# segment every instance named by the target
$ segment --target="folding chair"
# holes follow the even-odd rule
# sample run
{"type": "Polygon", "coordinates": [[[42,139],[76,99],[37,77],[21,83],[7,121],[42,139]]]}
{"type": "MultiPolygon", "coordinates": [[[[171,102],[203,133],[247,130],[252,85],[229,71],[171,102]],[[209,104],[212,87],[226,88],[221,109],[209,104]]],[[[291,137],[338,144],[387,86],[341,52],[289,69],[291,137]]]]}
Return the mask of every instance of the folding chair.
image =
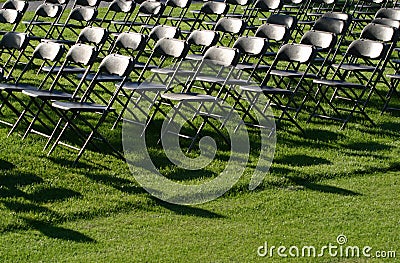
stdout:
{"type": "MultiPolygon", "coordinates": [[[[26,90],[22,90],[22,94],[29,96],[30,100],[26,105],[24,109],[10,131],[8,136],[14,132],[22,120],[24,119],[27,112],[32,112],[32,106],[36,106],[37,110],[27,128],[22,138],[24,140],[32,129],[34,124],[41,113],[47,118],[54,127],[56,124],[54,120],[46,112],[44,106],[50,106],[52,100],[76,100],[81,93],[82,87],[84,83],[84,78],[89,72],[98,53],[95,47],[83,44],[74,44],[69,50],[63,63],[59,68],[56,76],[48,89],[41,88],[43,89],[34,90],[30,89],[26,90]],[[68,76],[71,74],[71,68],[77,68],[84,69],[83,77],[76,86],[73,86],[73,93],[70,93],[70,90],[59,82],[65,77],[70,83],[71,81],[68,76]]],[[[36,133],[48,138],[51,135],[36,131],[36,133]]],[[[43,127],[51,134],[52,129],[47,125],[43,127]]]]}
{"type": "Polygon", "coordinates": [[[36,10],[32,20],[28,21],[22,21],[22,23],[26,25],[25,33],[29,33],[34,41],[35,40],[54,38],[56,36],[50,35],[53,31],[54,24],[58,22],[64,10],[63,4],[56,4],[44,3],[39,6],[36,10]],[[48,21],[41,21],[41,19],[45,19],[48,21]]]}
{"type": "Polygon", "coordinates": [[[164,3],[151,0],[147,0],[141,3],[135,16],[131,22],[129,22],[127,31],[132,31],[136,32],[145,33],[149,32],[151,29],[160,24],[159,22],[163,14],[165,9],[165,5],[164,3]]]}
{"type": "Polygon", "coordinates": [[[187,31],[181,31],[188,34],[193,31],[197,29],[206,29],[211,30],[215,25],[216,21],[218,21],[222,16],[226,15],[229,9],[229,5],[223,2],[209,1],[203,4],[200,10],[192,10],[191,12],[194,17],[193,22],[191,28],[187,31]]]}
{"type": "Polygon", "coordinates": [[[78,150],[78,154],[74,162],[76,164],[86,149],[89,144],[100,150],[98,144],[93,141],[94,138],[99,139],[108,145],[118,157],[123,158],[122,154],[100,133],[99,129],[106,120],[109,113],[115,110],[113,105],[122,87],[128,78],[134,63],[133,58],[115,54],[111,54],[103,59],[92,81],[79,102],[70,102],[56,101],[52,103],[52,106],[60,117],[60,119],[53,131],[45,147],[55,140],[47,155],[50,155],[59,143],[72,149],[78,150]],[[121,86],[115,89],[112,93],[106,104],[99,104],[88,101],[94,92],[98,82],[97,79],[103,74],[115,76],[122,78],[121,86]],[[78,147],[61,142],[62,137],[68,128],[76,134],[75,139],[80,139],[83,143],[78,147]],[[100,114],[98,120],[93,123],[85,115],[90,113],[100,114]],[[86,127],[90,129],[90,133],[86,134],[83,129],[86,127]],[[79,127],[77,121],[81,121],[84,125],[84,127],[79,127]]]}
{"type": "Polygon", "coordinates": [[[316,56],[314,62],[311,66],[311,72],[315,74],[321,78],[324,72],[325,72],[324,68],[328,63],[329,65],[333,62],[332,56],[335,51],[335,47],[337,42],[337,37],[334,33],[322,31],[310,30],[305,33],[302,37],[299,43],[302,44],[311,45],[315,47],[317,51],[316,56]]]}
{"type": "Polygon", "coordinates": [[[244,36],[237,39],[233,45],[233,47],[239,50],[241,57],[240,61],[235,67],[243,72],[247,72],[249,82],[253,78],[259,81],[262,81],[261,73],[266,72],[269,66],[263,63],[263,56],[267,51],[269,44],[268,40],[265,38],[244,36]]]}
{"type": "Polygon", "coordinates": [[[59,35],[55,39],[56,42],[61,43],[68,45],[73,45],[75,42],[75,40],[71,40],[71,36],[74,39],[79,36],[79,31],[86,27],[91,26],[96,18],[98,13],[97,9],[90,7],[86,7],[78,6],[71,10],[69,15],[64,23],[58,23],[54,24],[53,31],[50,35],[59,35]]]}
{"type": "Polygon", "coordinates": [[[191,32],[187,39],[187,41],[189,45],[189,53],[186,57],[185,59],[194,60],[202,60],[203,58],[204,52],[210,47],[215,46],[218,42],[219,37],[219,33],[212,30],[193,30],[195,31],[191,32]]]}
{"type": "Polygon", "coordinates": [[[226,0],[225,2],[231,6],[232,7],[230,11],[226,15],[226,17],[240,18],[241,19],[246,23],[249,21],[249,10],[251,3],[251,1],[249,0],[226,0]]]}
{"type": "MultiPolygon", "coordinates": [[[[107,40],[109,35],[108,30],[104,28],[98,27],[94,27],[90,26],[86,27],[80,32],[75,44],[87,44],[95,46],[97,51],[97,55],[100,55],[107,40]]],[[[76,74],[83,74],[86,69],[78,66],[70,66],[68,65],[63,68],[63,74],[67,75],[73,75],[74,78],[76,74]]],[[[43,66],[42,69],[45,72],[50,72],[53,74],[57,74],[60,70],[60,65],[53,68],[48,66],[43,66]]],[[[69,77],[65,76],[65,77],[72,85],[76,85],[76,82],[69,77]]]]}
{"type": "Polygon", "coordinates": [[[11,32],[7,32],[2,38],[0,42],[0,60],[2,63],[1,69],[3,70],[2,74],[3,74],[1,81],[9,81],[13,80],[13,72],[17,66],[21,65],[21,59],[26,56],[25,51],[29,43],[29,35],[25,33],[11,32]]]}
{"type": "Polygon", "coordinates": [[[171,26],[162,25],[158,25],[154,27],[153,27],[148,35],[147,43],[146,44],[146,48],[147,50],[151,50],[154,46],[157,41],[163,38],[177,38],[180,36],[180,32],[179,28],[171,26]]]}
{"type": "Polygon", "coordinates": [[[225,17],[218,20],[214,28],[214,31],[216,31],[220,33],[219,43],[220,45],[231,46],[231,45],[238,37],[242,36],[247,26],[245,22],[242,19],[238,18],[229,18],[225,17]],[[225,41],[229,41],[226,44],[225,41]]]}
{"type": "Polygon", "coordinates": [[[249,14],[247,15],[248,19],[248,29],[253,31],[256,30],[259,25],[258,21],[260,21],[259,18],[268,18],[271,14],[278,13],[281,9],[283,5],[283,1],[281,0],[256,0],[252,7],[248,9],[249,14]]]}
{"type": "Polygon", "coordinates": [[[190,27],[190,23],[191,19],[186,16],[190,6],[192,2],[192,0],[167,0],[165,4],[165,8],[164,13],[160,18],[164,19],[163,24],[165,25],[169,24],[170,25],[179,28],[183,22],[185,24],[190,27]]]}
{"type": "MultiPolygon", "coordinates": [[[[10,31],[15,31],[21,20],[23,15],[20,11],[12,9],[0,9],[0,23],[5,24],[13,25],[10,31]]],[[[4,33],[6,31],[0,31],[4,33]]]]}
{"type": "Polygon", "coordinates": [[[103,17],[95,20],[95,25],[101,27],[105,27],[111,32],[119,33],[123,31],[123,27],[128,23],[128,21],[131,17],[136,6],[135,1],[115,0],[110,3],[110,4],[106,12],[103,17]],[[113,28],[111,27],[113,24],[113,28]]]}
{"type": "Polygon", "coordinates": [[[165,115],[164,111],[160,108],[162,101],[159,101],[161,93],[166,91],[171,84],[171,83],[175,81],[175,74],[177,74],[180,69],[180,65],[187,54],[189,47],[186,41],[170,38],[161,38],[156,44],[152,53],[149,58],[141,75],[136,78],[136,81],[126,82],[122,87],[128,94],[126,103],[123,107],[113,127],[113,129],[123,117],[126,111],[128,111],[129,118],[123,119],[132,123],[138,124],[143,126],[143,133],[157,112],[161,112],[165,115]],[[144,74],[146,70],[151,70],[153,75],[148,80],[144,80],[144,74]],[[152,115],[148,115],[144,109],[145,108],[150,107],[155,109],[152,115]],[[174,63],[171,68],[165,68],[164,65],[172,59],[174,63]],[[153,63],[154,63],[160,66],[158,68],[148,67],[153,63]],[[158,63],[155,63],[155,58],[158,58],[158,63]],[[142,106],[144,102],[147,106],[142,106]]]}
{"type": "MultiPolygon", "coordinates": [[[[25,108],[25,103],[14,93],[20,93],[24,90],[31,89],[31,90],[42,89],[46,85],[48,81],[53,79],[49,71],[40,82],[39,86],[28,84],[24,84],[20,83],[24,75],[30,68],[33,63],[37,60],[42,61],[42,67],[43,63],[49,65],[53,68],[57,66],[65,50],[64,46],[56,43],[47,42],[43,42],[38,45],[34,51],[31,57],[14,83],[0,83],[0,98],[2,99],[3,105],[7,106],[12,112],[18,116],[20,115],[20,111],[11,103],[11,98],[24,108],[25,108]],[[2,94],[6,92],[6,95],[2,94]]],[[[9,122],[5,121],[0,121],[2,123],[13,127],[13,124],[9,122]]]]}
{"type": "Polygon", "coordinates": [[[249,107],[245,112],[244,117],[249,116],[251,109],[258,110],[262,113],[269,107],[273,106],[278,109],[280,113],[277,117],[276,122],[277,124],[283,120],[286,120],[294,124],[300,131],[304,133],[303,129],[295,118],[310,98],[313,102],[312,86],[307,81],[317,77],[310,73],[312,63],[316,55],[316,50],[312,45],[296,44],[284,44],[279,50],[275,58],[267,72],[260,86],[248,85],[240,87],[241,92],[240,97],[249,101],[249,107]],[[270,101],[268,105],[257,105],[260,94],[264,94],[270,101]],[[294,116],[288,111],[295,111],[294,116]]]}
{"type": "Polygon", "coordinates": [[[211,108],[215,107],[219,106],[218,102],[229,97],[236,99],[235,91],[231,86],[230,78],[234,70],[234,66],[238,63],[240,55],[238,49],[214,46],[207,50],[201,63],[197,68],[188,86],[183,91],[178,93],[174,92],[166,92],[161,95],[162,99],[173,107],[173,114],[168,119],[167,125],[161,135],[162,137],[169,133],[169,128],[175,126],[179,126],[174,123],[175,118],[182,115],[181,111],[185,105],[190,107],[194,114],[186,123],[196,131],[194,136],[189,135],[177,134],[181,137],[191,139],[191,142],[188,148],[188,152],[193,148],[195,141],[199,138],[204,127],[208,124],[229,144],[229,141],[223,134],[220,127],[218,127],[211,122],[211,119],[222,117],[214,115],[210,112],[211,108]],[[219,68],[215,70],[217,76],[212,76],[204,75],[202,71],[210,66],[219,68]],[[197,117],[202,117],[202,123],[197,127],[193,121],[197,117]],[[202,84],[201,93],[194,91],[199,89],[193,84],[199,82],[202,84]],[[191,105],[194,101],[197,105],[191,105]],[[211,103],[210,109],[208,103],[211,103]]]}
{"type": "Polygon", "coordinates": [[[352,42],[349,46],[340,63],[334,66],[335,70],[331,78],[314,80],[314,84],[318,85],[318,93],[319,99],[314,109],[309,118],[309,122],[314,117],[318,117],[326,119],[330,119],[342,122],[341,129],[344,129],[355,113],[359,114],[374,125],[373,121],[364,110],[368,101],[368,93],[372,91],[376,83],[382,76],[383,70],[382,65],[384,65],[390,48],[388,44],[376,41],[364,39],[359,39],[352,42]],[[350,81],[350,77],[355,78],[356,82],[350,81]]]}
{"type": "Polygon", "coordinates": [[[75,0],[74,4],[72,9],[73,9],[78,6],[86,7],[90,7],[95,8],[97,9],[102,1],[103,0],[75,0]]]}

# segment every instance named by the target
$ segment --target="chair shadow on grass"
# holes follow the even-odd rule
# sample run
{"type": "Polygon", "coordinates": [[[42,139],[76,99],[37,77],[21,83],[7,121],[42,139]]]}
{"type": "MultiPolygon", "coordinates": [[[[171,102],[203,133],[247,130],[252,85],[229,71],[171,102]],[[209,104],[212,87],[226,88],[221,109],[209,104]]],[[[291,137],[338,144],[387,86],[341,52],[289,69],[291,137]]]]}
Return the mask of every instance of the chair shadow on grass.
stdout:
{"type": "Polygon", "coordinates": [[[179,215],[186,215],[199,217],[206,218],[225,218],[225,216],[219,214],[208,210],[196,207],[174,204],[163,201],[154,197],[150,197],[155,201],[156,204],[169,210],[179,215]]]}
{"type": "Polygon", "coordinates": [[[326,164],[327,165],[332,164],[332,162],[324,158],[311,156],[302,154],[296,154],[292,155],[286,155],[282,157],[274,159],[274,163],[275,162],[279,164],[282,164],[301,167],[307,166],[322,165],[326,164]]]}
{"type": "Polygon", "coordinates": [[[37,220],[21,217],[22,220],[31,228],[37,230],[46,236],[50,238],[76,242],[81,243],[93,243],[97,241],[88,236],[77,231],[58,226],[53,225],[49,223],[43,221],[37,220]]]}
{"type": "Polygon", "coordinates": [[[307,189],[324,193],[336,194],[340,195],[349,196],[359,196],[363,194],[354,191],[334,186],[326,185],[325,184],[321,184],[307,180],[303,178],[292,176],[294,177],[289,177],[290,181],[291,181],[298,186],[301,186],[307,189]]]}

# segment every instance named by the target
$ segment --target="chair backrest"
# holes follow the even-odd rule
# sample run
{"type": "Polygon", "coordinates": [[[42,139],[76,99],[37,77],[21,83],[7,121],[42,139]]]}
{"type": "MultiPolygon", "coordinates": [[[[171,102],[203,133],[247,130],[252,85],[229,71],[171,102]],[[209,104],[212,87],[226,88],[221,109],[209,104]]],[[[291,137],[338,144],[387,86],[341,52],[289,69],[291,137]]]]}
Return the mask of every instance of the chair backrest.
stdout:
{"type": "Polygon", "coordinates": [[[129,32],[124,32],[120,34],[119,34],[115,42],[115,46],[119,48],[127,49],[136,51],[137,50],[143,50],[145,47],[147,39],[147,36],[139,33],[129,32]]]}
{"type": "Polygon", "coordinates": [[[28,1],[16,0],[9,0],[5,2],[4,3],[2,6],[3,9],[13,9],[18,11],[22,13],[25,13],[28,8],[29,4],[28,1]]]}
{"type": "Polygon", "coordinates": [[[154,40],[157,41],[162,38],[177,38],[179,35],[179,29],[175,27],[171,26],[161,25],[157,25],[159,26],[156,26],[151,30],[149,34],[149,38],[154,40]]]}
{"type": "Polygon", "coordinates": [[[380,8],[376,13],[374,18],[385,18],[394,20],[399,21],[400,21],[400,9],[396,8],[380,8]]]}
{"type": "Polygon", "coordinates": [[[66,55],[66,60],[75,63],[84,65],[88,65],[93,62],[96,57],[98,53],[96,49],[96,47],[84,44],[79,43],[72,46],[68,51],[66,55]]]}
{"type": "Polygon", "coordinates": [[[118,13],[128,13],[133,11],[135,7],[135,2],[133,1],[117,0],[115,0],[111,2],[108,9],[111,11],[118,13]]]}
{"type": "Polygon", "coordinates": [[[386,54],[386,52],[388,48],[386,44],[384,43],[372,40],[364,39],[360,39],[353,41],[349,46],[346,52],[345,56],[349,56],[347,55],[353,56],[358,58],[371,59],[383,59],[386,54]]]}
{"type": "Polygon", "coordinates": [[[297,23],[297,18],[293,16],[289,15],[276,14],[272,14],[267,18],[266,23],[272,24],[276,24],[285,26],[291,30],[293,30],[297,23]]]}
{"type": "Polygon", "coordinates": [[[2,38],[0,41],[0,47],[8,49],[22,50],[26,48],[29,43],[29,35],[25,33],[13,32],[7,32],[2,38]]]}
{"type": "Polygon", "coordinates": [[[337,39],[337,37],[334,33],[322,31],[311,30],[306,32],[303,36],[300,41],[301,44],[311,45],[315,47],[320,50],[320,51],[329,49],[334,47],[336,43],[337,39]]]}
{"type": "Polygon", "coordinates": [[[94,27],[90,26],[83,29],[82,29],[78,37],[78,41],[76,42],[83,43],[89,43],[94,44],[99,46],[103,45],[106,41],[109,35],[109,33],[107,29],[99,27],[94,27]]]}
{"type": "Polygon", "coordinates": [[[165,8],[165,6],[163,3],[151,0],[147,0],[141,4],[140,5],[138,12],[141,13],[155,16],[160,15],[162,14],[165,8]]]}
{"type": "Polygon", "coordinates": [[[186,56],[189,49],[188,43],[185,41],[172,38],[163,38],[158,41],[157,42],[154,48],[154,52],[153,53],[163,56],[165,56],[177,58],[183,58],[186,56]]]}
{"type": "Polygon", "coordinates": [[[211,46],[205,53],[203,59],[211,62],[214,64],[227,67],[230,66],[236,66],[239,60],[240,54],[238,49],[225,47],[215,46],[211,46]]]}
{"type": "Polygon", "coordinates": [[[215,30],[227,33],[240,34],[242,34],[246,27],[246,23],[241,19],[237,18],[229,18],[223,17],[218,20],[215,26],[215,30]]]}
{"type": "Polygon", "coordinates": [[[284,42],[288,40],[290,36],[290,29],[283,25],[273,24],[262,24],[257,30],[254,36],[266,38],[269,40],[279,41],[278,42],[282,41],[284,42]]]}
{"type": "Polygon", "coordinates": [[[187,39],[187,40],[190,45],[194,45],[207,47],[216,45],[217,41],[218,43],[219,36],[218,32],[216,32],[212,30],[195,30],[190,33],[190,34],[187,39]]]}
{"type": "Polygon", "coordinates": [[[65,49],[64,45],[52,42],[48,41],[50,42],[42,42],[37,46],[33,52],[32,57],[35,58],[44,60],[55,61],[59,60],[63,55],[65,51],[65,49]]]}
{"type": "Polygon", "coordinates": [[[399,35],[398,34],[398,29],[395,28],[390,26],[379,24],[373,24],[371,23],[364,27],[364,28],[361,33],[360,38],[364,39],[375,40],[375,41],[390,42],[397,41],[399,35]]]}
{"type": "Polygon", "coordinates": [[[100,3],[103,0],[76,0],[75,3],[76,6],[83,6],[94,7],[98,7],[100,3]]]}
{"type": "Polygon", "coordinates": [[[192,1],[190,0],[167,0],[165,5],[167,6],[183,8],[188,8],[190,5],[192,1]]]}
{"type": "Polygon", "coordinates": [[[346,22],[340,19],[334,18],[324,17],[320,17],[314,24],[312,28],[313,30],[329,32],[333,33],[337,35],[342,35],[347,29],[347,27],[346,22]]]}
{"type": "Polygon", "coordinates": [[[110,54],[105,57],[100,64],[99,67],[98,71],[100,72],[104,72],[108,74],[115,75],[122,77],[125,77],[129,75],[132,70],[134,64],[134,60],[130,57],[117,54],[110,54]]]}
{"type": "Polygon", "coordinates": [[[257,0],[254,5],[254,7],[259,9],[262,11],[267,11],[269,12],[273,10],[279,10],[281,9],[283,5],[283,1],[279,0],[257,0]]]}
{"type": "Polygon", "coordinates": [[[51,4],[46,3],[39,5],[35,12],[35,15],[41,17],[56,18],[62,13],[63,9],[63,8],[61,5],[57,4],[51,4]]]}
{"type": "Polygon", "coordinates": [[[276,60],[283,61],[294,62],[305,63],[309,63],[314,58],[316,53],[316,49],[313,46],[309,45],[290,43],[292,44],[286,44],[281,47],[277,53],[276,60]]]}
{"type": "Polygon", "coordinates": [[[241,54],[245,54],[253,56],[256,56],[261,55],[265,53],[268,47],[268,40],[264,38],[256,37],[245,36],[237,39],[233,45],[233,48],[237,48],[240,52],[241,54]]]}
{"type": "Polygon", "coordinates": [[[19,11],[12,9],[0,9],[0,23],[4,23],[13,24],[17,23],[21,20],[22,16],[22,15],[19,11]]]}
{"type": "Polygon", "coordinates": [[[214,14],[219,15],[228,13],[229,7],[226,3],[223,2],[209,1],[205,3],[204,3],[200,10],[201,13],[208,14],[214,14]]]}
{"type": "Polygon", "coordinates": [[[69,19],[70,19],[78,21],[84,21],[89,22],[87,21],[92,21],[96,18],[98,13],[97,9],[91,7],[77,6],[70,12],[68,20],[69,19]]]}

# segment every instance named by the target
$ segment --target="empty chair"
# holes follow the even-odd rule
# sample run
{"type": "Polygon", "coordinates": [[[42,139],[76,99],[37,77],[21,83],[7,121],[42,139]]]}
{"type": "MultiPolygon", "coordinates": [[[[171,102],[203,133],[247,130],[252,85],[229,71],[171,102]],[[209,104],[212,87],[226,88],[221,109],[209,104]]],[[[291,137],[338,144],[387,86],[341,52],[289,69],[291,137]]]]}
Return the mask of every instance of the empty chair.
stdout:
{"type": "MultiPolygon", "coordinates": [[[[64,46],[56,43],[47,42],[43,42],[38,45],[33,52],[33,53],[29,60],[25,65],[23,69],[19,74],[14,83],[0,83],[0,96],[2,99],[3,104],[13,111],[13,113],[19,116],[20,112],[12,103],[12,101],[16,101],[25,109],[25,104],[15,93],[21,93],[23,90],[30,89],[32,90],[41,89],[50,81],[54,79],[49,71],[43,78],[39,78],[41,83],[38,85],[27,84],[21,83],[24,75],[31,67],[35,61],[40,60],[42,65],[48,65],[53,68],[57,66],[65,50],[64,46]]],[[[1,121],[8,125],[13,125],[13,123],[6,121],[1,121]]]]}
{"type": "Polygon", "coordinates": [[[199,137],[204,127],[208,124],[219,134],[220,134],[228,145],[230,141],[221,133],[221,129],[213,125],[210,120],[217,117],[206,104],[211,103],[211,108],[222,99],[232,98],[237,99],[235,91],[231,86],[227,84],[235,69],[234,66],[239,62],[239,52],[237,49],[214,46],[207,50],[202,61],[195,71],[190,82],[182,92],[173,92],[173,89],[161,95],[162,99],[168,103],[173,109],[174,114],[168,117],[167,127],[163,130],[161,137],[170,132],[169,129],[180,125],[175,124],[175,118],[183,114],[181,111],[185,110],[186,106],[196,102],[196,105],[192,107],[197,108],[192,119],[187,121],[188,125],[195,130],[193,135],[179,135],[182,137],[192,139],[187,151],[189,151],[194,147],[194,143],[199,137]],[[206,72],[209,67],[213,68],[214,72],[217,72],[216,76],[204,75],[204,69],[206,72]],[[193,120],[198,117],[202,119],[201,124],[196,126],[193,120]],[[200,83],[202,88],[199,89],[195,83],[200,83]]]}
{"type": "Polygon", "coordinates": [[[131,31],[143,33],[148,32],[152,28],[159,24],[160,19],[165,9],[165,3],[149,0],[147,0],[140,4],[138,11],[133,19],[129,22],[127,31],[131,31]]]}
{"type": "Polygon", "coordinates": [[[327,79],[320,79],[314,80],[314,84],[318,85],[318,92],[319,100],[310,116],[310,120],[314,117],[318,117],[326,119],[330,119],[342,122],[341,129],[345,128],[347,124],[352,118],[354,114],[358,113],[368,121],[373,124],[373,120],[369,117],[365,110],[371,91],[382,76],[383,68],[389,49],[389,45],[381,42],[365,39],[358,39],[351,43],[339,64],[334,64],[334,71],[332,76],[327,79]]]}
{"type": "Polygon", "coordinates": [[[23,15],[22,13],[16,10],[12,9],[0,9],[0,23],[12,25],[12,27],[10,31],[15,31],[21,20],[23,15]]]}
{"type": "Polygon", "coordinates": [[[219,39],[219,33],[212,30],[193,30],[195,31],[191,32],[187,39],[188,45],[189,43],[190,52],[186,57],[186,59],[193,60],[201,60],[203,57],[204,53],[209,47],[214,46],[216,45],[219,39]]]}
{"type": "Polygon", "coordinates": [[[115,0],[110,3],[110,4],[106,12],[102,18],[96,19],[95,25],[106,28],[112,32],[122,32],[124,27],[131,17],[136,6],[135,1],[115,0]],[[118,15],[122,16],[117,21],[116,19],[118,15]]]}
{"type": "Polygon", "coordinates": [[[218,20],[215,26],[214,31],[220,32],[219,44],[229,46],[239,37],[242,36],[247,26],[245,22],[242,19],[238,18],[227,18],[225,17],[218,20]]]}
{"type": "Polygon", "coordinates": [[[2,58],[1,62],[5,62],[1,65],[2,73],[2,81],[9,81],[13,80],[13,72],[17,66],[21,63],[21,58],[26,57],[25,51],[29,43],[29,35],[25,33],[11,32],[7,32],[0,41],[0,55],[2,58]]]}
{"type": "Polygon", "coordinates": [[[168,24],[175,27],[179,28],[183,22],[185,24],[190,27],[190,23],[191,19],[186,16],[190,6],[192,2],[192,0],[167,0],[165,4],[165,8],[166,8],[163,15],[160,17],[164,19],[164,20],[163,24],[167,25],[168,24]]]}
{"type": "Polygon", "coordinates": [[[62,43],[67,45],[71,45],[75,43],[75,38],[79,36],[79,31],[86,27],[91,26],[93,22],[96,18],[98,13],[97,9],[90,7],[84,7],[78,6],[71,10],[69,15],[64,23],[56,23],[53,28],[53,33],[50,35],[58,35],[56,38],[56,42],[62,43]]]}
{"type": "MultiPolygon", "coordinates": [[[[58,70],[53,82],[48,87],[43,87],[42,89],[34,90],[30,89],[22,90],[22,93],[30,98],[30,102],[26,104],[25,108],[22,112],[10,131],[9,136],[17,128],[21,121],[21,120],[25,118],[28,111],[32,112],[32,105],[36,106],[37,110],[26,130],[22,139],[26,138],[26,137],[32,129],[37,119],[42,115],[55,125],[55,121],[53,121],[49,114],[45,112],[45,105],[50,106],[51,100],[74,100],[83,93],[81,90],[84,83],[84,78],[89,72],[98,53],[95,47],[93,46],[82,44],[74,44],[69,50],[64,61],[58,70]],[[84,73],[81,79],[78,83],[71,82],[70,76],[71,68],[84,68],[84,73]],[[72,87],[68,89],[68,85],[62,84],[59,82],[64,78],[72,83],[72,87]]],[[[52,130],[49,126],[44,126],[49,134],[52,130]]],[[[41,132],[40,134],[47,137],[50,135],[42,132],[41,132]]],[[[42,120],[41,123],[45,123],[42,120]]]]}
{"type": "Polygon", "coordinates": [[[188,32],[184,31],[182,32],[189,33],[194,30],[199,29],[212,29],[217,21],[228,12],[230,6],[223,2],[208,1],[203,4],[200,10],[193,10],[190,12],[194,14],[194,19],[192,25],[188,32]]]}
{"type": "MultiPolygon", "coordinates": [[[[52,106],[60,118],[49,139],[46,146],[53,143],[48,153],[49,156],[55,149],[57,145],[61,144],[72,149],[78,150],[78,154],[74,162],[77,163],[89,144],[99,150],[99,142],[93,142],[93,139],[99,139],[107,145],[118,157],[123,158],[123,155],[100,133],[99,129],[102,125],[110,112],[115,111],[113,107],[114,102],[119,94],[121,88],[117,88],[113,91],[109,91],[109,97],[106,104],[95,103],[90,100],[96,92],[96,88],[98,83],[97,79],[100,75],[104,74],[118,77],[122,79],[121,86],[127,81],[134,62],[131,57],[124,56],[115,54],[111,54],[104,58],[100,64],[99,68],[88,87],[78,102],[56,101],[52,102],[52,106]],[[62,142],[61,140],[66,130],[70,130],[75,133],[74,140],[69,144],[62,142]],[[97,119],[93,122],[85,115],[88,114],[92,117],[97,119]],[[90,129],[89,135],[82,130],[86,128],[90,129]],[[80,140],[81,144],[77,141],[80,140]],[[78,144],[80,146],[74,146],[78,144]]],[[[94,96],[93,100],[97,99],[94,96]]]]}
{"type": "Polygon", "coordinates": [[[287,120],[294,124],[300,131],[305,132],[295,118],[308,101],[314,102],[312,88],[307,81],[315,77],[315,75],[309,73],[317,50],[312,45],[296,44],[285,44],[279,50],[275,58],[267,72],[260,86],[252,85],[241,86],[241,98],[248,98],[249,106],[245,112],[245,116],[251,115],[251,110],[256,110],[263,114],[263,109],[268,106],[272,106],[276,108],[279,113],[276,117],[277,124],[283,120],[287,120]],[[270,105],[259,105],[258,100],[258,96],[253,96],[250,94],[264,94],[270,101],[270,105]],[[293,116],[291,111],[296,112],[293,116]]]}
{"type": "Polygon", "coordinates": [[[25,32],[32,35],[32,39],[39,40],[43,39],[54,38],[51,34],[53,31],[54,24],[57,23],[62,14],[64,9],[63,5],[59,4],[54,4],[44,3],[39,6],[36,10],[32,20],[28,21],[22,21],[26,26],[25,32]],[[43,21],[40,19],[45,19],[48,21],[43,21]]]}
{"type": "MultiPolygon", "coordinates": [[[[266,51],[264,55],[266,57],[275,56],[278,49],[289,41],[291,33],[289,28],[283,25],[273,24],[268,24],[268,23],[260,26],[257,30],[255,34],[256,37],[266,38],[269,42],[267,53],[266,51]]],[[[264,62],[267,63],[266,59],[264,62]]]]}

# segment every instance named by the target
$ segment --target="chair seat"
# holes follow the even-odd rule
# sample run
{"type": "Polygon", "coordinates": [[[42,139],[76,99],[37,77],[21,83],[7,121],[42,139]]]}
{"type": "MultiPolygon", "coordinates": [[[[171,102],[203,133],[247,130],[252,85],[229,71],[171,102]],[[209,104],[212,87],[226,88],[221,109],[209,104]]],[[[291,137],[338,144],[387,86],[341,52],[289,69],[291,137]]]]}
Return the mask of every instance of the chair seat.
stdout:
{"type": "MultiPolygon", "coordinates": [[[[142,91],[164,91],[166,88],[166,86],[162,84],[153,83],[147,82],[141,82],[143,83],[137,82],[125,82],[122,88],[127,90],[142,91]]],[[[116,84],[117,87],[120,87],[120,84],[116,84]]]]}
{"type": "Polygon", "coordinates": [[[203,59],[203,55],[195,54],[188,54],[185,58],[185,59],[199,61],[203,59]]]}
{"type": "MultiPolygon", "coordinates": [[[[206,82],[223,84],[225,82],[225,78],[210,76],[201,76],[201,75],[194,78],[198,81],[202,81],[206,82]]],[[[226,84],[231,85],[244,85],[248,84],[248,81],[246,80],[230,78],[226,82],[226,84]]]]}
{"type": "Polygon", "coordinates": [[[386,76],[391,79],[400,79],[400,74],[387,74],[386,76]]]}
{"type": "Polygon", "coordinates": [[[62,44],[70,46],[75,44],[76,42],[71,40],[59,39],[41,39],[41,42],[51,42],[55,43],[62,44]]]}
{"type": "MultiPolygon", "coordinates": [[[[240,63],[235,66],[235,68],[236,68],[240,70],[248,71],[251,70],[255,70],[253,69],[257,66],[256,65],[249,63],[240,63]]],[[[267,65],[258,65],[256,69],[257,70],[268,70],[270,67],[267,65]]]]}
{"type": "Polygon", "coordinates": [[[364,86],[360,84],[343,81],[337,80],[315,79],[317,80],[313,80],[313,83],[316,84],[320,84],[328,86],[337,87],[341,87],[358,88],[364,88],[364,86]]]}
{"type": "Polygon", "coordinates": [[[71,94],[59,91],[55,91],[39,90],[23,90],[22,93],[31,97],[38,98],[46,100],[52,99],[56,100],[61,99],[69,99],[73,96],[71,94]]]}
{"type": "Polygon", "coordinates": [[[162,94],[162,98],[173,101],[178,101],[183,102],[181,101],[194,102],[213,102],[218,101],[218,98],[214,97],[214,96],[196,93],[164,93],[166,94],[162,94]]]}
{"type": "MultiPolygon", "coordinates": [[[[375,70],[375,67],[371,66],[356,64],[343,64],[340,66],[340,70],[341,69],[349,71],[362,71],[371,72],[375,70]]],[[[334,68],[338,68],[339,66],[339,64],[334,64],[332,65],[334,68]]]]}
{"type": "MultiPolygon", "coordinates": [[[[107,110],[107,106],[99,104],[83,102],[68,102],[56,101],[52,103],[52,106],[59,109],[67,111],[75,111],[94,112],[104,112],[107,110]]],[[[108,109],[111,110],[113,109],[108,109]]]]}
{"type": "MultiPolygon", "coordinates": [[[[82,74],[86,71],[84,70],[86,69],[77,67],[71,66],[65,66],[63,70],[64,73],[77,74],[82,73],[82,74]]],[[[60,71],[61,67],[62,66],[57,66],[53,69],[52,73],[58,73],[60,71]]],[[[50,66],[46,66],[41,69],[45,72],[49,72],[51,69],[51,67],[50,66]]]]}
{"type": "MultiPolygon", "coordinates": [[[[97,81],[102,82],[115,82],[122,81],[123,79],[123,77],[118,76],[114,75],[110,75],[105,73],[98,75],[97,81]]],[[[85,79],[89,81],[92,81],[95,75],[94,73],[91,73],[87,75],[85,79]]],[[[82,78],[83,76],[83,74],[78,74],[77,76],[78,78],[82,78]]]]}
{"type": "MultiPolygon", "coordinates": [[[[271,70],[271,75],[284,77],[293,78],[299,78],[303,76],[304,72],[295,71],[291,70],[271,70]]],[[[305,77],[308,78],[316,78],[318,77],[314,74],[306,74],[305,77]]]]}
{"type": "Polygon", "coordinates": [[[37,90],[37,87],[27,84],[17,84],[4,83],[0,83],[0,90],[5,91],[17,92],[21,92],[24,90],[37,90]]]}
{"type": "Polygon", "coordinates": [[[294,92],[292,91],[287,89],[283,89],[267,86],[258,86],[251,85],[247,86],[241,86],[240,89],[244,91],[256,92],[261,93],[274,95],[272,94],[291,94],[294,92]]]}

